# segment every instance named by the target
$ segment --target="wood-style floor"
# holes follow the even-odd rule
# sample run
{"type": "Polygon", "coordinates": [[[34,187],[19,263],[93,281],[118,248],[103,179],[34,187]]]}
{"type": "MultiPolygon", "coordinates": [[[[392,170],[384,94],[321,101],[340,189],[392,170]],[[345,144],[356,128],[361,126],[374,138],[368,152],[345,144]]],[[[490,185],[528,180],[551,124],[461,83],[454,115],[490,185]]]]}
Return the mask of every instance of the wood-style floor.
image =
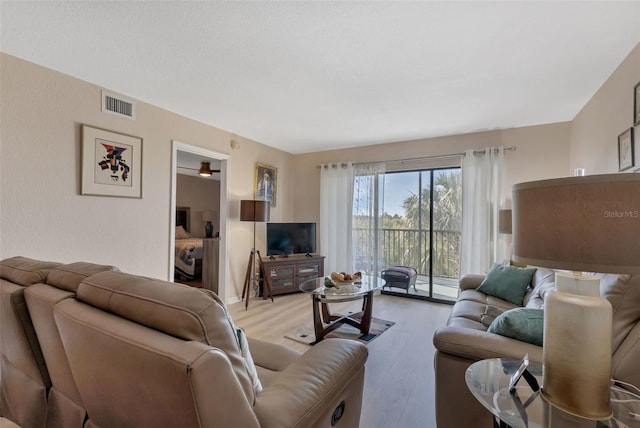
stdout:
{"type": "MultiPolygon", "coordinates": [[[[451,309],[450,305],[439,304],[387,295],[375,295],[373,302],[373,316],[395,322],[394,326],[368,345],[369,355],[366,365],[362,413],[360,427],[365,428],[394,428],[435,427],[434,384],[434,370],[433,366],[434,348],[432,341],[434,331],[445,324],[451,309]]],[[[282,345],[304,352],[311,347],[283,337],[288,333],[296,330],[299,326],[312,324],[312,312],[311,297],[306,293],[275,296],[275,302],[254,297],[250,301],[248,311],[244,310],[244,302],[229,305],[229,310],[235,323],[246,330],[248,336],[282,345]]],[[[331,312],[359,311],[362,302],[332,304],[331,312]]]]}

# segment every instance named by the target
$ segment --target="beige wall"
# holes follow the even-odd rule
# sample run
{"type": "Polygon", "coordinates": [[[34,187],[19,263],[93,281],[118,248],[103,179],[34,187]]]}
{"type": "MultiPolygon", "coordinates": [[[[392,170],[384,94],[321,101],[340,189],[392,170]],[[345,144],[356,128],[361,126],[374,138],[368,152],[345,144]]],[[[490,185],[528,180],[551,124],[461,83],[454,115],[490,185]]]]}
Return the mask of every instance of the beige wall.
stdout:
{"type": "MultiPolygon", "coordinates": [[[[588,175],[613,173],[618,172],[617,136],[633,125],[633,90],[635,85],[640,82],[640,45],[639,43],[584,107],[572,122],[571,151],[571,168],[585,168],[588,175]]],[[[640,166],[640,134],[640,127],[635,128],[635,140],[636,154],[635,167],[625,172],[631,172],[640,166]]]]}
{"type": "MultiPolygon", "coordinates": [[[[222,231],[223,241],[229,247],[227,292],[228,300],[233,301],[240,294],[248,257],[253,241],[253,224],[239,222],[239,200],[253,198],[256,161],[278,167],[277,207],[272,209],[271,221],[319,221],[319,170],[314,167],[320,163],[340,161],[368,162],[455,153],[494,145],[517,146],[517,151],[506,154],[505,195],[509,200],[511,185],[518,182],[571,175],[573,168],[583,167],[591,174],[617,171],[617,135],[632,124],[633,87],[640,79],[640,45],[636,47],[572,122],[444,137],[295,156],[138,101],[136,121],[100,113],[100,87],[35,65],[5,54],[0,55],[1,124],[0,149],[0,258],[20,255],[64,262],[82,260],[116,265],[127,272],[161,278],[169,278],[171,157],[171,141],[175,140],[229,155],[228,210],[228,234],[222,231]],[[112,198],[80,195],[80,124],[87,124],[143,138],[143,199],[112,198]],[[240,150],[230,150],[231,138],[240,143],[240,150]]],[[[264,250],[265,224],[257,224],[257,249],[264,250]]]]}
{"type": "Polygon", "coordinates": [[[229,155],[229,213],[220,213],[229,217],[229,236],[223,236],[229,248],[227,295],[230,302],[241,293],[248,256],[253,243],[251,223],[239,222],[239,199],[252,199],[255,161],[277,166],[282,186],[278,188],[278,206],[271,211],[273,220],[288,219],[292,214],[291,178],[289,172],[292,155],[229,133],[142,102],[137,102],[136,121],[100,113],[100,87],[2,53],[0,57],[1,122],[0,151],[0,259],[17,255],[62,262],[85,261],[115,265],[126,272],[165,279],[169,278],[171,157],[172,139],[229,155]],[[143,138],[142,199],[115,198],[80,195],[81,148],[81,123],[143,138]],[[240,141],[240,149],[231,151],[230,138],[240,141]]]}
{"type": "Polygon", "coordinates": [[[204,212],[211,210],[215,221],[211,221],[214,227],[214,234],[220,231],[220,181],[209,178],[203,178],[181,174],[177,174],[176,187],[176,207],[190,207],[190,234],[194,237],[205,237],[205,222],[202,217],[204,212]]]}
{"type": "Polygon", "coordinates": [[[472,149],[481,149],[491,146],[516,146],[516,151],[507,152],[505,156],[505,173],[504,194],[507,201],[506,205],[510,207],[512,185],[521,182],[569,175],[569,156],[570,122],[554,124],[485,132],[371,146],[350,149],[319,152],[297,156],[294,168],[297,186],[294,190],[294,221],[319,221],[319,199],[320,173],[316,166],[324,162],[348,161],[357,162],[370,162],[427,156],[436,156],[462,152],[472,149]]]}

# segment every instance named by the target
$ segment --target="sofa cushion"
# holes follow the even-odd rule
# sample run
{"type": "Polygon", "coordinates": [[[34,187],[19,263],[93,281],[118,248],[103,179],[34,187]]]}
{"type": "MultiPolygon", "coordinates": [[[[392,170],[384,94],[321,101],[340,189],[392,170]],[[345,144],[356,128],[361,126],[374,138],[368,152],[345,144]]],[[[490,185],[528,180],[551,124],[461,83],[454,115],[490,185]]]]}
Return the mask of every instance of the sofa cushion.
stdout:
{"type": "Polygon", "coordinates": [[[77,289],[80,283],[86,278],[97,273],[107,271],[120,271],[117,267],[106,265],[95,264],[86,262],[77,262],[68,264],[61,265],[50,271],[47,277],[46,283],[66,291],[76,292],[77,289]]]}
{"type": "Polygon", "coordinates": [[[535,268],[522,268],[499,264],[495,263],[478,288],[477,291],[500,298],[516,305],[522,306],[527,289],[536,270],[535,268]]]}
{"type": "Polygon", "coordinates": [[[539,346],[543,346],[544,313],[542,309],[524,308],[514,308],[499,315],[491,324],[488,329],[488,332],[497,334],[533,344],[539,346]]]}
{"type": "Polygon", "coordinates": [[[215,293],[205,289],[200,289],[174,283],[117,272],[100,272],[86,279],[79,286],[77,292],[78,300],[135,322],[185,340],[198,341],[219,349],[225,352],[250,403],[254,402],[255,395],[254,382],[251,365],[243,356],[238,331],[228,315],[226,308],[215,293]]]}
{"type": "Polygon", "coordinates": [[[474,290],[464,290],[458,300],[452,308],[450,316],[447,325],[459,327],[470,328],[476,330],[486,331],[489,324],[483,323],[483,316],[488,313],[497,314],[518,306],[492,296],[485,295],[474,290]]]}
{"type": "Polygon", "coordinates": [[[525,307],[531,308],[542,309],[544,306],[544,300],[546,295],[551,291],[555,289],[555,271],[547,268],[537,267],[532,279],[532,286],[533,288],[531,292],[527,294],[523,302],[525,307]]]}
{"type": "Polygon", "coordinates": [[[488,327],[492,324],[494,320],[504,312],[504,310],[498,307],[494,306],[486,306],[484,313],[480,317],[480,322],[484,325],[488,327]]]}
{"type": "Polygon", "coordinates": [[[640,275],[629,275],[607,274],[598,273],[593,275],[597,276],[600,280],[600,294],[609,301],[612,306],[613,335],[612,340],[613,351],[617,350],[620,345],[638,322],[640,322],[640,275]]]}
{"type": "Polygon", "coordinates": [[[501,308],[506,310],[511,308],[519,306],[514,304],[500,298],[483,293],[476,290],[462,290],[459,294],[458,301],[463,301],[474,302],[482,304],[482,308],[480,312],[484,312],[484,306],[493,306],[501,308]]]}
{"type": "Polygon", "coordinates": [[[5,259],[0,262],[0,277],[15,284],[27,286],[45,281],[50,270],[60,265],[60,263],[48,262],[41,261],[20,256],[5,259]]]}

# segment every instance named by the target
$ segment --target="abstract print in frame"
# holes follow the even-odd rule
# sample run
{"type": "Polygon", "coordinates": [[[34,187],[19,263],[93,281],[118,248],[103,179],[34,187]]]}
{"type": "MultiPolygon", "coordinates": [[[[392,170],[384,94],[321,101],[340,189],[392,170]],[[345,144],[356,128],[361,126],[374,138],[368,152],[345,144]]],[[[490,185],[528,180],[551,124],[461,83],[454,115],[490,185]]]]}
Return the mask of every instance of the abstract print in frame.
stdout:
{"type": "Polygon", "coordinates": [[[142,139],[140,138],[93,127],[86,125],[82,125],[82,185],[81,194],[86,195],[111,196],[118,197],[142,198],[141,184],[142,174],[142,139]]]}

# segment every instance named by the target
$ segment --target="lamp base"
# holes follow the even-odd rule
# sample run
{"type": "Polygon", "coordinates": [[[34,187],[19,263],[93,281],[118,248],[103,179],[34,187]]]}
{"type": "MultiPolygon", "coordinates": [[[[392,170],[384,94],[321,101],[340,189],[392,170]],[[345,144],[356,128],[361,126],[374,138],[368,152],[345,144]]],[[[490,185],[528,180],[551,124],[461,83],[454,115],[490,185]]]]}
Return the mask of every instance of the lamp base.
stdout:
{"type": "Polygon", "coordinates": [[[603,420],[611,418],[610,399],[612,321],[612,309],[610,303],[599,295],[599,278],[577,274],[569,274],[557,273],[556,278],[556,290],[546,297],[544,311],[543,381],[542,396],[552,405],[566,412],[588,419],[603,420]]]}
{"type": "Polygon", "coordinates": [[[212,238],[213,232],[213,226],[211,221],[207,221],[205,225],[205,232],[206,238],[212,238]]]}
{"type": "Polygon", "coordinates": [[[255,264],[257,255],[259,266],[264,286],[263,295],[267,292],[270,297],[273,304],[274,301],[269,279],[266,274],[260,253],[254,247],[251,251],[246,273],[241,299],[244,300],[246,294],[245,309],[247,311],[250,296],[251,288],[254,288],[257,292],[259,289],[259,280],[256,279],[256,268],[255,264]]]}
{"type": "Polygon", "coordinates": [[[574,414],[558,407],[548,401],[547,397],[541,391],[543,416],[542,419],[544,428],[589,428],[609,426],[605,421],[610,419],[610,417],[594,419],[574,414]]]}

